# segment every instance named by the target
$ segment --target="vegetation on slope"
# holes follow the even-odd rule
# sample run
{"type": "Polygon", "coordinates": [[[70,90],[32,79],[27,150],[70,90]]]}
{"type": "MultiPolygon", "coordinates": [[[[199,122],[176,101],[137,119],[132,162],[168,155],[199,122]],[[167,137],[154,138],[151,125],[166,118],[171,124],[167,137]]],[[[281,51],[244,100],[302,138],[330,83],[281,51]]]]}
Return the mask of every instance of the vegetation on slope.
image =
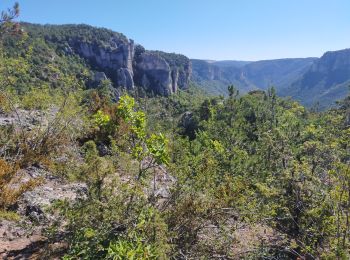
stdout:
{"type": "MultiPolygon", "coordinates": [[[[122,95],[116,103],[104,83],[95,89],[88,89],[82,76],[88,68],[77,58],[69,59],[57,56],[46,60],[43,54],[51,48],[41,41],[30,41],[25,35],[7,38],[12,47],[1,48],[0,77],[1,108],[4,113],[18,113],[20,109],[48,111],[59,109],[47,126],[24,131],[20,126],[0,126],[0,206],[2,212],[12,212],[20,194],[40,184],[40,179],[13,190],[13,182],[18,183],[20,170],[36,164],[65,180],[81,180],[87,184],[87,197],[72,204],[65,201],[57,201],[51,210],[58,211],[60,218],[48,228],[48,243],[67,242],[59,254],[64,259],[128,259],[243,258],[247,259],[268,258],[291,259],[303,258],[346,259],[350,257],[350,215],[350,146],[350,108],[349,97],[341,102],[337,108],[322,113],[310,112],[294,101],[278,98],[274,90],[254,91],[240,97],[234,87],[229,86],[229,97],[207,97],[197,90],[180,91],[169,97],[147,97],[141,90],[122,95]],[[162,197],[157,194],[155,185],[162,174],[173,180],[167,187],[169,193],[162,197]],[[240,237],[259,237],[263,232],[269,239],[239,245],[240,237]]],[[[46,257],[58,252],[46,251],[46,257]]]]}

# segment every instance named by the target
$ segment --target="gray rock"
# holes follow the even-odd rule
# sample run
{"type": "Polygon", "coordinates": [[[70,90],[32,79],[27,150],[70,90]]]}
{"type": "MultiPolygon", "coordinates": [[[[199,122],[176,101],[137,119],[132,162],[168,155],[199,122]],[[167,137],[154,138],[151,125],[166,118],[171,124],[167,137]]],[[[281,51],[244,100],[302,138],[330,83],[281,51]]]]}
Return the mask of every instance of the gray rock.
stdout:
{"type": "Polygon", "coordinates": [[[148,195],[151,199],[152,195],[160,204],[164,199],[166,199],[170,198],[171,194],[171,189],[176,182],[175,178],[171,176],[167,173],[163,173],[162,170],[157,169],[157,175],[155,181],[150,183],[150,187],[148,191],[148,195]]]}
{"type": "Polygon", "coordinates": [[[132,89],[134,85],[133,78],[133,72],[126,68],[121,68],[119,69],[118,69],[116,74],[117,76],[117,85],[120,86],[124,87],[128,89],[132,89]]]}
{"type": "Polygon", "coordinates": [[[105,71],[118,86],[124,87],[130,89],[134,88],[133,75],[133,69],[132,64],[134,52],[134,42],[131,40],[127,40],[120,38],[114,37],[110,39],[109,43],[103,46],[95,42],[83,42],[76,39],[71,39],[70,44],[79,55],[86,59],[90,60],[94,64],[105,71]]]}
{"type": "MultiPolygon", "coordinates": [[[[135,84],[148,90],[156,94],[166,96],[176,92],[179,89],[184,89],[188,87],[191,73],[191,63],[189,59],[182,55],[151,51],[145,51],[142,46],[137,45],[135,57],[135,46],[133,41],[117,34],[112,34],[109,38],[98,41],[86,39],[82,37],[73,37],[68,40],[69,46],[65,48],[65,52],[68,54],[72,51],[88,61],[96,69],[106,74],[112,81],[115,87],[120,87],[128,89],[133,89],[135,84]]],[[[104,76],[99,74],[97,81],[101,80],[104,76]]]]}
{"type": "Polygon", "coordinates": [[[191,64],[189,59],[183,55],[167,53],[155,51],[144,51],[137,56],[135,60],[134,74],[135,74],[134,80],[137,85],[144,87],[150,91],[152,91],[157,94],[166,96],[176,92],[179,89],[184,89],[188,87],[191,70],[191,64]]]}
{"type": "Polygon", "coordinates": [[[44,212],[46,208],[50,206],[54,202],[58,200],[67,200],[73,202],[82,199],[86,199],[87,190],[87,186],[82,183],[60,184],[57,180],[49,180],[43,185],[38,187],[31,191],[24,193],[20,201],[20,205],[27,210],[28,208],[37,209],[36,212],[44,212]]]}
{"type": "Polygon", "coordinates": [[[74,52],[70,46],[65,46],[63,50],[66,55],[70,55],[74,54],[74,52]]]}
{"type": "Polygon", "coordinates": [[[40,222],[45,220],[45,216],[44,213],[40,207],[36,205],[28,205],[25,210],[25,215],[29,217],[30,220],[36,223],[40,223],[40,222]]]}
{"type": "Polygon", "coordinates": [[[99,144],[97,147],[97,149],[99,153],[100,156],[105,156],[109,154],[110,154],[110,152],[108,148],[109,147],[104,144],[99,144]]]}
{"type": "Polygon", "coordinates": [[[51,207],[55,201],[62,200],[66,200],[71,203],[87,198],[87,186],[83,183],[65,183],[45,170],[33,166],[26,169],[26,176],[23,181],[28,181],[34,178],[40,178],[43,180],[41,185],[30,191],[25,192],[20,199],[18,203],[18,212],[22,215],[28,216],[29,219],[37,223],[44,221],[49,221],[55,218],[46,210],[51,207]]]}
{"type": "Polygon", "coordinates": [[[50,109],[44,112],[45,111],[33,110],[29,110],[17,109],[17,111],[6,114],[0,114],[0,126],[8,126],[12,125],[28,130],[28,131],[33,129],[36,128],[46,127],[48,124],[50,119],[54,118],[57,112],[57,108],[50,108],[50,109]]]}
{"type": "Polygon", "coordinates": [[[107,77],[105,73],[103,72],[95,72],[93,76],[93,79],[94,81],[99,83],[103,81],[103,80],[107,80],[107,77]]]}
{"type": "Polygon", "coordinates": [[[163,58],[158,55],[154,54],[150,52],[143,52],[140,57],[140,62],[136,64],[136,71],[138,82],[142,84],[139,84],[149,90],[151,90],[156,94],[167,96],[173,92],[173,84],[171,74],[171,69],[168,63],[163,58]]]}
{"type": "Polygon", "coordinates": [[[43,181],[41,185],[30,191],[24,193],[18,202],[16,210],[20,217],[19,222],[14,221],[0,220],[0,259],[37,259],[37,257],[33,258],[30,256],[44,246],[47,239],[45,236],[45,230],[54,222],[63,222],[61,217],[57,214],[48,210],[58,200],[66,200],[70,203],[74,203],[87,197],[87,186],[83,183],[65,183],[57,177],[53,176],[49,172],[37,167],[29,167],[24,172],[25,176],[22,181],[26,182],[34,178],[41,178],[43,181]],[[13,258],[9,256],[14,256],[13,258]]]}

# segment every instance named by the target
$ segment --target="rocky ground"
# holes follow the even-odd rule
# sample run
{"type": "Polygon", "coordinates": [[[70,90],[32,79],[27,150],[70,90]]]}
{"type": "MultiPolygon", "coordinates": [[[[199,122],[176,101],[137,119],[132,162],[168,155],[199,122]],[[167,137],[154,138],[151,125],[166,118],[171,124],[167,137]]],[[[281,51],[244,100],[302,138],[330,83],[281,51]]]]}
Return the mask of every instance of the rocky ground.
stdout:
{"type": "MultiPolygon", "coordinates": [[[[25,180],[27,181],[33,178],[42,178],[43,182],[37,187],[34,190],[24,193],[16,206],[16,211],[22,220],[16,221],[0,220],[0,259],[40,259],[42,249],[48,246],[54,246],[56,245],[48,244],[46,230],[50,225],[58,220],[59,216],[55,215],[50,209],[56,202],[65,200],[71,203],[80,200],[85,199],[87,194],[87,188],[85,184],[77,182],[73,183],[68,183],[44,170],[36,167],[31,167],[25,170],[25,180]]],[[[157,167],[156,171],[155,182],[150,183],[150,188],[146,192],[150,194],[154,192],[159,202],[166,199],[170,196],[170,186],[175,182],[174,178],[169,175],[163,167],[157,167]]],[[[57,248],[64,245],[56,243],[57,248]]]]}
{"type": "MultiPolygon", "coordinates": [[[[69,183],[38,166],[32,166],[20,171],[23,176],[21,181],[26,182],[35,179],[40,179],[40,185],[30,191],[24,193],[18,202],[13,208],[19,217],[19,221],[13,221],[0,219],[0,259],[38,259],[38,253],[47,243],[47,239],[45,231],[57,217],[49,210],[54,203],[60,200],[65,200],[72,202],[86,198],[87,188],[84,183],[69,183]]],[[[30,131],[36,128],[44,128],[48,126],[49,122],[57,114],[57,109],[54,108],[47,111],[42,111],[34,110],[30,111],[19,109],[11,113],[0,112],[0,127],[12,126],[20,130],[30,131]]]]}
{"type": "Polygon", "coordinates": [[[52,108],[47,111],[33,110],[30,111],[22,109],[18,109],[10,113],[6,113],[0,110],[0,126],[15,125],[21,127],[21,128],[29,131],[36,127],[47,127],[50,121],[55,115],[58,111],[58,108],[52,108]]]}
{"type": "Polygon", "coordinates": [[[87,189],[86,185],[82,183],[68,183],[39,168],[31,167],[25,170],[25,180],[29,180],[33,178],[42,178],[42,183],[33,190],[23,194],[16,206],[16,212],[21,217],[19,221],[0,220],[0,257],[3,259],[30,259],[30,256],[34,257],[33,254],[39,251],[46,244],[47,240],[45,233],[45,229],[58,218],[50,210],[56,201],[65,200],[72,202],[86,198],[87,189]]]}
{"type": "MultiPolygon", "coordinates": [[[[51,224],[60,220],[60,216],[50,209],[59,201],[66,201],[73,203],[86,198],[88,189],[85,183],[77,182],[70,183],[63,179],[52,174],[39,166],[31,166],[23,171],[23,181],[28,181],[35,178],[41,178],[41,184],[34,189],[23,194],[14,209],[20,217],[19,221],[0,220],[0,259],[45,259],[45,253],[49,252],[60,252],[68,246],[63,243],[48,241],[47,231],[51,224]]],[[[207,249],[214,253],[217,259],[240,259],[241,255],[258,250],[264,244],[283,246],[284,238],[277,232],[266,225],[249,225],[239,222],[233,213],[227,212],[229,216],[224,224],[208,223],[199,233],[200,241],[193,246],[193,259],[201,258],[195,252],[202,252],[207,249]],[[230,258],[222,252],[232,252],[230,258]]],[[[37,127],[47,127],[49,120],[58,111],[53,109],[47,112],[19,110],[15,113],[8,114],[0,113],[0,127],[12,125],[30,131],[37,127]]],[[[149,185],[144,192],[149,196],[155,196],[160,207],[166,205],[166,201],[171,197],[171,187],[176,183],[176,179],[170,175],[166,168],[162,166],[157,166],[151,171],[155,174],[150,180],[149,185]]],[[[128,173],[115,173],[119,175],[121,181],[132,183],[132,179],[128,173]]],[[[146,168],[150,162],[147,158],[143,163],[146,168]]],[[[52,253],[49,259],[55,259],[52,253]]],[[[65,222],[62,220],[62,228],[65,222]]]]}
{"type": "MultiPolygon", "coordinates": [[[[47,235],[47,230],[51,224],[58,221],[60,217],[50,209],[59,201],[67,201],[71,203],[87,198],[87,188],[86,184],[79,182],[70,183],[61,178],[56,176],[39,166],[32,166],[20,171],[23,176],[22,181],[25,182],[35,179],[41,178],[40,185],[34,189],[23,194],[18,202],[13,208],[18,215],[20,220],[14,221],[0,219],[0,259],[42,259],[44,251],[51,250],[49,247],[66,247],[61,243],[49,243],[47,235]]],[[[20,110],[10,113],[0,113],[0,127],[8,126],[12,126],[20,130],[30,131],[39,127],[43,129],[49,125],[49,121],[53,118],[57,112],[56,108],[45,112],[41,111],[32,111],[20,110]]],[[[164,200],[170,196],[170,186],[176,181],[173,177],[169,175],[164,167],[159,166],[154,169],[155,175],[155,179],[150,182],[149,187],[144,191],[149,195],[154,194],[156,198],[160,201],[164,200]]],[[[150,164],[147,160],[143,164],[150,164]]]]}

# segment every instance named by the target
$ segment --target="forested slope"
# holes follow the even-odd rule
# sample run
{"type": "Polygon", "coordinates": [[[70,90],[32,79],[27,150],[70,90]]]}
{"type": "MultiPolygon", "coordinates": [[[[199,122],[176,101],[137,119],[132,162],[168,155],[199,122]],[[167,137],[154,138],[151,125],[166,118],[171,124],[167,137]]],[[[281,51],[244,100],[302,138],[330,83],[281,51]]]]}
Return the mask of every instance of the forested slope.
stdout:
{"type": "MultiPolygon", "coordinates": [[[[350,211],[350,97],[345,98],[336,108],[323,112],[309,111],[294,100],[278,98],[275,89],[257,90],[241,95],[230,85],[228,97],[208,97],[199,88],[191,87],[168,96],[153,96],[138,88],[121,90],[116,96],[112,83],[105,79],[96,80],[91,75],[91,65],[79,55],[60,55],[50,42],[29,36],[10,20],[18,14],[15,9],[0,25],[1,34],[0,63],[0,233],[0,256],[5,258],[122,259],[345,259],[350,257],[349,217],[350,211]]],[[[174,58],[173,67],[182,62],[183,56],[174,56],[161,53],[151,53],[161,56],[165,61],[174,58]]]]}

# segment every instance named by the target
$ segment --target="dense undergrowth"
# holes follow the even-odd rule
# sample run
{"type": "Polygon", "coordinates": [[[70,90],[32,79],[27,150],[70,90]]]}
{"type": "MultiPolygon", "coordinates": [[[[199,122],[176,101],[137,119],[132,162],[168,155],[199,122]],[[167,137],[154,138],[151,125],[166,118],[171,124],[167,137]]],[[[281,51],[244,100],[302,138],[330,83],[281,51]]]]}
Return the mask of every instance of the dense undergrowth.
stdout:
{"type": "Polygon", "coordinates": [[[168,97],[152,97],[140,89],[121,95],[116,103],[108,81],[93,89],[86,88],[89,70],[79,58],[61,56],[43,40],[30,38],[24,34],[1,39],[0,60],[0,99],[2,112],[18,114],[22,110],[38,110],[47,112],[48,124],[24,132],[19,115],[18,126],[1,126],[0,131],[0,211],[9,213],[22,193],[40,184],[40,179],[21,183],[21,170],[32,165],[38,165],[67,180],[83,180],[88,186],[87,198],[72,205],[64,201],[56,202],[55,209],[61,213],[61,219],[50,227],[50,239],[54,242],[58,235],[68,246],[63,253],[63,259],[161,259],[190,257],[208,259],[215,257],[255,259],[259,258],[298,259],[346,259],[350,257],[350,221],[350,153],[349,149],[350,137],[350,98],[338,103],[338,108],[321,113],[311,112],[292,100],[278,98],[272,88],[266,92],[255,91],[241,97],[232,86],[228,98],[207,96],[194,87],[168,97]],[[279,240],[249,248],[238,256],[235,247],[240,225],[252,226],[259,225],[274,231],[279,240]],[[161,166],[176,180],[170,187],[170,196],[160,201],[150,186],[158,172],[161,166]],[[203,233],[211,224],[218,228],[220,237],[213,242],[206,241],[203,233]],[[62,218],[66,224],[62,236],[62,218]]]}

